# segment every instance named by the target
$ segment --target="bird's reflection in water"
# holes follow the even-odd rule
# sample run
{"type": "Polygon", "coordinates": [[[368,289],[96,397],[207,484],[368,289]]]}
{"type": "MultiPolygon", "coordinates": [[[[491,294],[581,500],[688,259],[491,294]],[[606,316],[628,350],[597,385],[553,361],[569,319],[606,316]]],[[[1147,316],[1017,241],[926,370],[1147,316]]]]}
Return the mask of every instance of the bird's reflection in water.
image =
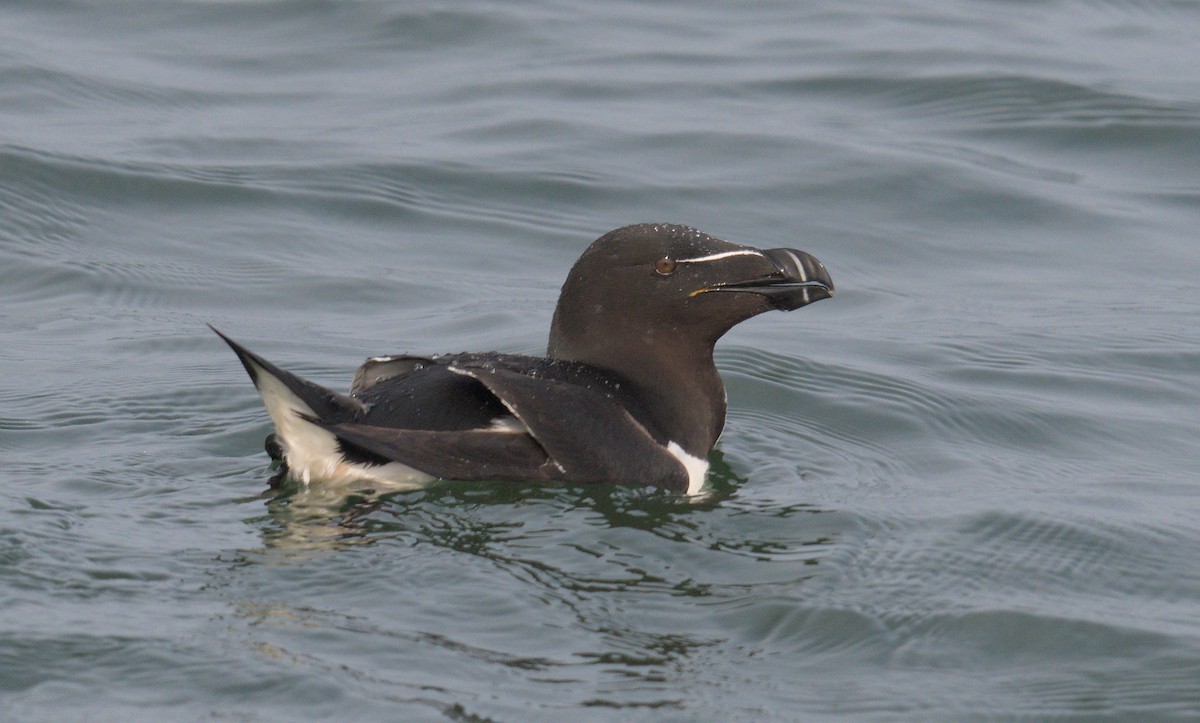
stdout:
{"type": "Polygon", "coordinates": [[[330,487],[318,485],[303,485],[289,479],[265,491],[262,496],[267,499],[267,511],[271,523],[263,528],[263,540],[266,547],[294,551],[312,550],[330,550],[363,543],[368,540],[362,520],[385,504],[388,497],[421,490],[415,487],[409,490],[386,489],[381,490],[372,485],[330,487]]]}
{"type": "Polygon", "coordinates": [[[294,553],[327,551],[374,542],[375,538],[409,527],[404,518],[424,529],[431,518],[459,517],[465,509],[511,505],[548,504],[554,507],[586,508],[599,515],[609,528],[635,528],[653,531],[688,513],[712,508],[736,495],[743,478],[736,476],[717,450],[711,454],[708,486],[702,495],[683,496],[658,489],[603,485],[566,485],[441,481],[418,485],[382,488],[372,483],[338,486],[304,485],[282,475],[272,478],[270,487],[262,493],[270,521],[261,528],[265,547],[294,553]]]}

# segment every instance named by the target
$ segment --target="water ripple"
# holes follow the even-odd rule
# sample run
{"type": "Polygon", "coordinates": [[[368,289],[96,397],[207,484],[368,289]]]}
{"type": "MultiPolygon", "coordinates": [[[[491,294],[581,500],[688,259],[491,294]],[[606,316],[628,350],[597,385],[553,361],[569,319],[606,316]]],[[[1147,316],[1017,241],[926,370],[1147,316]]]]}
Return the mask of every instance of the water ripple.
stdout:
{"type": "Polygon", "coordinates": [[[1148,0],[1036,3],[696,6],[538,2],[519,6],[299,2],[122,4],[73,1],[0,3],[0,410],[0,610],[5,611],[0,706],[5,718],[324,719],[750,719],[1194,718],[1200,693],[1195,463],[1200,457],[1200,340],[1195,333],[1197,96],[1194,3],[1148,0]],[[603,487],[439,483],[411,491],[267,489],[266,416],[249,380],[203,322],[212,320],[287,367],[340,389],[361,357],[387,351],[540,350],[563,273],[591,238],[622,223],[657,219],[686,221],[741,242],[810,247],[838,277],[839,297],[796,315],[767,314],[734,331],[716,350],[731,404],[703,499],[603,487]]]}

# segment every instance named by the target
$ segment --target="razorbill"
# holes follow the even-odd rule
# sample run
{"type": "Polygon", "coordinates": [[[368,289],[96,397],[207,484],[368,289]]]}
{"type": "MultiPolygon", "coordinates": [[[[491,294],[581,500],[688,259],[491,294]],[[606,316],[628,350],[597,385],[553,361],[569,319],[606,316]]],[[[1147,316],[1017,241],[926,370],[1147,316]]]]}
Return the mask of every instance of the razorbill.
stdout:
{"type": "Polygon", "coordinates": [[[400,354],[368,358],[356,373],[347,396],[285,372],[213,328],[236,353],[258,389],[276,428],[275,454],[284,460],[283,472],[306,484],[368,482],[397,488],[437,479],[603,483],[657,486],[693,495],[701,489],[708,466],[707,458],[724,426],[727,397],[713,360],[714,343],[737,323],[771,309],[790,311],[832,296],[835,288],[825,267],[810,254],[787,248],[762,250],[721,240],[689,227],[670,224],[639,224],[608,232],[589,246],[569,272],[554,314],[545,358],[492,352],[426,356],[400,354]]]}

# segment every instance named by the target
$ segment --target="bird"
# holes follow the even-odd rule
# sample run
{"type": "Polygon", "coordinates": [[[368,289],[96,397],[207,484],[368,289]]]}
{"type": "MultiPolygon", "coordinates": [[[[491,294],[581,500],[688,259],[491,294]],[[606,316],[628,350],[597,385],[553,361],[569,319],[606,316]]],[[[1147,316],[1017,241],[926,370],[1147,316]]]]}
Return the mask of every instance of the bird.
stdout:
{"type": "Polygon", "coordinates": [[[283,461],[280,472],[305,485],[362,483],[409,488],[436,480],[632,485],[696,496],[703,488],[710,454],[724,427],[728,397],[712,357],[717,340],[736,324],[769,310],[791,311],[832,296],[835,288],[826,267],[811,254],[788,248],[762,249],[726,241],[681,224],[646,223],[625,226],[606,233],[589,245],[569,271],[554,312],[545,357],[486,351],[434,355],[392,354],[368,358],[355,372],[348,395],[326,388],[276,366],[210,325],[237,355],[260,394],[275,428],[267,449],[283,461]]]}

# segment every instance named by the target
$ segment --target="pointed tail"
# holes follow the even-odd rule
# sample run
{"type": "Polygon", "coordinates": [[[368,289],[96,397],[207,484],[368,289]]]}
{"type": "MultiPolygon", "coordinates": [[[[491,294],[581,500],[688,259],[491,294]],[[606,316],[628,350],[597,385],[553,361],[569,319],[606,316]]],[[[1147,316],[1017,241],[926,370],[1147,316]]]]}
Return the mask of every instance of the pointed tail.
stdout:
{"type": "Polygon", "coordinates": [[[299,377],[275,365],[237,343],[210,324],[209,328],[228,344],[237,356],[263,397],[277,427],[293,420],[280,418],[276,415],[285,411],[307,415],[331,422],[349,421],[364,409],[362,403],[351,397],[341,394],[299,377]],[[282,407],[274,405],[270,396],[283,403],[282,407]]]}

